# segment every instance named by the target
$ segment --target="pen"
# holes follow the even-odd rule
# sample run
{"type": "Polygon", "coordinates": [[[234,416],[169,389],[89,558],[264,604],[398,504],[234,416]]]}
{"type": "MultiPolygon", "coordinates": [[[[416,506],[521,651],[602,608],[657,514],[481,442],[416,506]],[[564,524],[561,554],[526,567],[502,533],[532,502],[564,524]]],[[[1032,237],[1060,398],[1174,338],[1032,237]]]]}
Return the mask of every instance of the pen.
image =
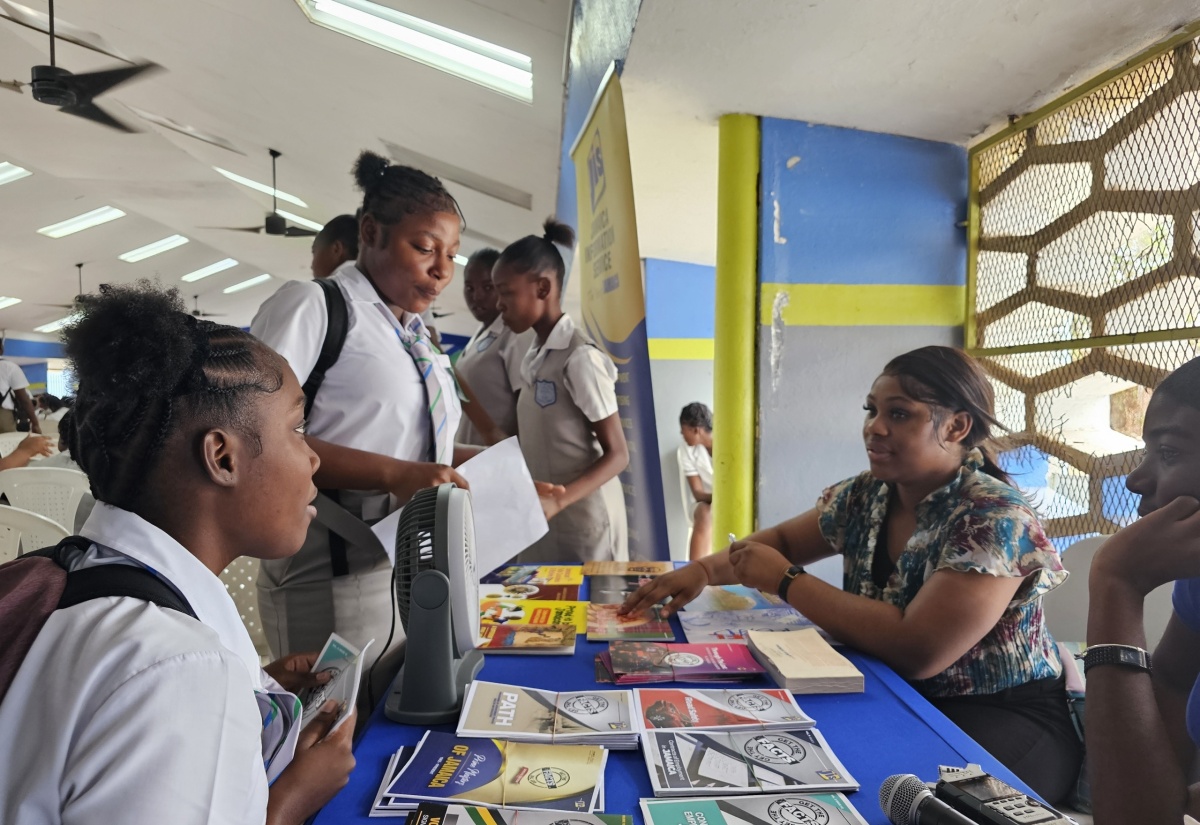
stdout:
{"type": "Polygon", "coordinates": [[[736,535],[731,531],[728,535],[728,540],[731,545],[737,541],[736,535]]]}

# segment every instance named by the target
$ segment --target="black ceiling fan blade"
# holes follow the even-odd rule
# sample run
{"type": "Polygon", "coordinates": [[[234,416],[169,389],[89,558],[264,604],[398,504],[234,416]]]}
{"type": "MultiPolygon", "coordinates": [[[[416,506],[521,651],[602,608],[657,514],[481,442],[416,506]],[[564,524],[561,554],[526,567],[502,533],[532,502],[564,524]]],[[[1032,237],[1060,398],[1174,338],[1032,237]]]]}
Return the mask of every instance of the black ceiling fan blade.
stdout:
{"type": "Polygon", "coordinates": [[[315,237],[318,233],[315,231],[308,229],[288,225],[285,232],[286,237],[315,237]]]}
{"type": "Polygon", "coordinates": [[[23,94],[23,87],[28,84],[25,84],[15,79],[11,81],[0,80],[0,88],[6,89],[15,92],[19,94],[23,94]]]}
{"type": "Polygon", "coordinates": [[[161,70],[161,67],[153,63],[140,63],[135,65],[94,72],[71,75],[69,81],[72,87],[76,90],[80,100],[88,100],[93,99],[145,72],[161,70]]]}
{"type": "Polygon", "coordinates": [[[264,231],[262,224],[257,226],[238,227],[222,226],[208,226],[202,228],[211,229],[242,232],[258,234],[262,234],[264,231]]]}
{"type": "Polygon", "coordinates": [[[125,133],[134,133],[138,131],[117,119],[92,102],[88,101],[69,106],[60,107],[59,111],[89,120],[125,133]]]}

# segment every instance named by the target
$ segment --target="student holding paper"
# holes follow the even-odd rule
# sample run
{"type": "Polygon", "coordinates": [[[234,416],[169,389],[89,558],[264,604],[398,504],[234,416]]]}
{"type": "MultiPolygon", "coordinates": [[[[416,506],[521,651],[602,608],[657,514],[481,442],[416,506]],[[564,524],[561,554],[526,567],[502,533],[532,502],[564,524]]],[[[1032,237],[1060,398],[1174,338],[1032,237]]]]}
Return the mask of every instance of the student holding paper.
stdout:
{"type": "Polygon", "coordinates": [[[989,441],[995,422],[992,391],[980,367],[959,349],[927,346],[892,359],[866,397],[863,437],[871,470],[826,489],[814,509],[734,543],[728,550],[702,559],[643,586],[622,608],[636,611],[670,597],[669,612],[677,611],[709,584],[738,583],[777,593],[835,638],[883,660],[1051,804],[1067,796],[1078,774],[1081,748],[1068,713],[1062,664],[1043,617],[1041,596],[1065,580],[1066,572],[1029,505],[994,461],[989,441]],[[804,573],[802,565],[837,554],[844,556],[844,586],[841,590],[804,573]]]}
{"type": "Polygon", "coordinates": [[[1145,414],[1143,429],[1145,451],[1139,465],[1126,479],[1128,489],[1141,497],[1138,510],[1143,518],[1110,537],[1097,552],[1091,567],[1087,650],[1083,659],[1087,675],[1086,737],[1093,810],[1097,825],[1116,823],[1177,823],[1185,813],[1200,817],[1200,790],[1193,769],[1200,743],[1200,439],[1200,359],[1193,359],[1166,377],[1155,390],[1145,414]],[[1174,581],[1174,613],[1152,656],[1147,652],[1142,608],[1147,595],[1162,584],[1174,581]]]}
{"type": "MultiPolygon", "coordinates": [[[[102,287],[99,295],[82,297],[79,318],[63,333],[79,389],[66,437],[99,502],[61,562],[69,571],[131,567],[149,571],[181,598],[189,613],[131,596],[102,596],[54,611],[40,628],[0,704],[0,821],[7,823],[262,823],[299,825],[344,786],[353,764],[350,723],[329,734],[337,709],[330,709],[301,732],[294,692],[320,681],[309,673],[315,654],[294,656],[263,669],[239,613],[217,574],[241,555],[274,560],[297,552],[311,518],[317,458],[304,441],[301,387],[283,359],[241,330],[191,317],[174,289],[166,293],[144,283],[137,287],[102,287]]],[[[8,641],[18,630],[9,624],[0,633],[8,641]]],[[[11,597],[10,582],[0,578],[0,592],[11,597]]]]}

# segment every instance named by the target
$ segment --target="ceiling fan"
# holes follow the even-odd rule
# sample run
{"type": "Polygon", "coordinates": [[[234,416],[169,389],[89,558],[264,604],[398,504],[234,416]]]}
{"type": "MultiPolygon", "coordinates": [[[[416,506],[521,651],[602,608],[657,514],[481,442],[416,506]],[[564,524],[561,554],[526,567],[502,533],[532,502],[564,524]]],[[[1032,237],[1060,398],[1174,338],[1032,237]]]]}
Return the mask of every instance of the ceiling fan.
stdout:
{"type": "Polygon", "coordinates": [[[309,229],[288,225],[286,219],[277,213],[277,196],[276,161],[282,153],[274,149],[269,149],[272,167],[272,211],[266,215],[263,225],[244,227],[213,227],[227,230],[288,237],[314,237],[318,232],[309,229]]]}
{"type": "MultiPolygon", "coordinates": [[[[20,92],[22,85],[29,85],[33,98],[39,102],[58,107],[60,111],[90,120],[123,132],[137,132],[96,105],[94,99],[121,84],[147,71],[160,69],[156,64],[144,62],[97,72],[74,74],[56,64],[56,44],[54,0],[49,0],[48,32],[50,39],[50,66],[40,65],[32,67],[30,84],[23,84],[13,81],[3,83],[3,87],[20,92]]],[[[7,16],[12,20],[12,8],[6,3],[7,16]]]]}
{"type": "Polygon", "coordinates": [[[224,317],[225,313],[210,313],[201,311],[199,305],[199,295],[194,295],[194,308],[191,312],[192,316],[199,318],[220,317],[224,317]]]}
{"type": "Polygon", "coordinates": [[[76,309],[78,304],[84,295],[84,291],[82,281],[82,273],[83,263],[74,264],[77,268],[78,291],[74,299],[71,303],[63,304],[59,303],[49,304],[40,304],[43,306],[49,306],[72,310],[76,309]]]}

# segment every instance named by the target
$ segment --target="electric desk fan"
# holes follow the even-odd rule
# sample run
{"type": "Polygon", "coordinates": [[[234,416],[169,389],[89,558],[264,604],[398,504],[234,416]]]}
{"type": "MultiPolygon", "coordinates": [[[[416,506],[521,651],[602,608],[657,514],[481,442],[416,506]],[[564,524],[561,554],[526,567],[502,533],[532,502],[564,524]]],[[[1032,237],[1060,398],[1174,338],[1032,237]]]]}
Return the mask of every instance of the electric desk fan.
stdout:
{"type": "Polygon", "coordinates": [[[417,492],[404,507],[396,531],[393,585],[397,606],[407,638],[405,660],[385,705],[385,716],[400,723],[425,726],[454,721],[458,715],[466,687],[482,667],[483,659],[479,649],[478,576],[475,566],[475,533],[469,492],[449,483],[417,492]]]}

